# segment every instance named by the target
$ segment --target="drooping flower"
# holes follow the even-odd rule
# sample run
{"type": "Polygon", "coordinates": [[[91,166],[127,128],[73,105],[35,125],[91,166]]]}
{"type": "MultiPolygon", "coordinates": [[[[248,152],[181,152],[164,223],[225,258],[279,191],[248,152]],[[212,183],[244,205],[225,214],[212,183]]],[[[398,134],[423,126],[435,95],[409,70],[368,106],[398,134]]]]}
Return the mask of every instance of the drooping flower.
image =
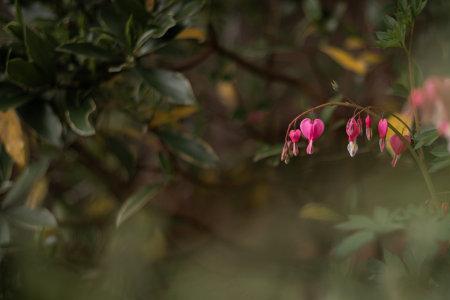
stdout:
{"type": "Polygon", "coordinates": [[[314,151],[313,146],[313,142],[319,138],[323,133],[324,131],[324,126],[325,128],[323,121],[319,119],[316,119],[312,120],[308,118],[306,118],[301,122],[300,126],[301,132],[303,135],[308,141],[308,145],[306,149],[306,153],[311,155],[314,151]]]}
{"type": "Polygon", "coordinates": [[[292,145],[292,152],[294,156],[297,156],[299,153],[298,147],[298,143],[301,137],[301,131],[298,129],[294,130],[290,130],[289,135],[292,145]]]}
{"type": "Polygon", "coordinates": [[[368,114],[365,119],[365,128],[366,138],[370,141],[372,137],[372,130],[371,126],[372,124],[370,115],[368,114]]]}
{"type": "Polygon", "coordinates": [[[379,142],[380,151],[383,152],[385,148],[385,143],[388,127],[388,123],[387,119],[383,118],[381,118],[378,124],[378,128],[379,142]]]}
{"type": "Polygon", "coordinates": [[[390,138],[390,144],[394,152],[394,156],[392,161],[391,163],[393,167],[395,167],[402,153],[406,150],[408,146],[411,142],[411,138],[408,134],[403,136],[403,140],[398,134],[394,135],[390,138]]]}
{"type": "Polygon", "coordinates": [[[361,132],[361,129],[358,123],[355,119],[354,117],[353,117],[348,120],[346,127],[346,131],[348,138],[349,143],[347,147],[349,153],[351,157],[354,157],[358,151],[357,138],[361,132]]]}
{"type": "Polygon", "coordinates": [[[412,89],[410,96],[410,100],[412,104],[414,107],[418,107],[423,105],[425,100],[425,96],[422,90],[420,89],[414,89],[413,91],[412,89]]]}

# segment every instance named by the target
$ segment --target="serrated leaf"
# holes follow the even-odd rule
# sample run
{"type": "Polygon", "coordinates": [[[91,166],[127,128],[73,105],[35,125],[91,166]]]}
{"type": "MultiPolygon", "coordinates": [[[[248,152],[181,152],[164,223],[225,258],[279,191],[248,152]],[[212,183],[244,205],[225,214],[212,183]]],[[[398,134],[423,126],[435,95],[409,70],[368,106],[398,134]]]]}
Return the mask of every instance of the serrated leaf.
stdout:
{"type": "Polygon", "coordinates": [[[61,146],[62,142],[61,140],[62,132],[63,128],[60,120],[53,110],[50,105],[42,101],[34,101],[22,106],[18,109],[18,112],[24,122],[37,132],[42,139],[51,144],[55,146],[61,146]]]}
{"type": "Polygon", "coordinates": [[[180,73],[166,70],[158,69],[150,69],[136,68],[137,72],[143,80],[143,82],[152,87],[162,94],[168,97],[168,101],[171,103],[181,105],[192,105],[196,102],[194,94],[190,83],[184,75],[180,73]]]}
{"type": "Polygon", "coordinates": [[[109,50],[102,48],[91,43],[85,42],[79,42],[77,43],[69,43],[59,46],[56,50],[60,52],[63,52],[76,55],[80,55],[89,58],[100,60],[112,60],[117,57],[109,50]]]}
{"type": "Polygon", "coordinates": [[[6,218],[11,222],[28,229],[38,229],[44,227],[57,227],[57,222],[54,216],[50,211],[45,208],[40,208],[32,209],[28,207],[24,206],[20,206],[7,209],[4,214],[6,218]]]}
{"type": "Polygon", "coordinates": [[[14,183],[13,187],[9,190],[1,204],[1,207],[4,209],[17,205],[24,204],[26,200],[28,194],[32,188],[35,182],[44,175],[47,169],[49,164],[47,160],[41,160],[41,161],[34,163],[30,165],[25,169],[22,172],[18,178],[14,183]]]}
{"type": "Polygon", "coordinates": [[[117,215],[116,220],[116,227],[120,226],[121,224],[148,204],[148,202],[158,194],[162,187],[161,185],[150,185],[152,186],[147,186],[140,189],[127,199],[121,207],[117,215]]]}
{"type": "Polygon", "coordinates": [[[187,162],[200,167],[207,168],[213,168],[218,164],[219,160],[216,154],[212,148],[207,143],[200,139],[187,135],[173,132],[169,131],[163,131],[158,134],[163,143],[167,145],[177,156],[187,162]]]}
{"type": "Polygon", "coordinates": [[[348,255],[356,251],[373,240],[374,240],[375,236],[376,235],[372,232],[368,231],[362,231],[355,233],[346,238],[336,247],[334,252],[336,256],[343,257],[348,255]]]}
{"type": "Polygon", "coordinates": [[[95,111],[96,107],[94,100],[90,99],[85,101],[78,105],[70,105],[66,111],[66,118],[69,125],[72,130],[79,135],[84,136],[90,136],[95,134],[95,129],[91,123],[89,119],[90,115],[95,111]]]}
{"type": "Polygon", "coordinates": [[[6,72],[10,80],[23,85],[31,87],[36,87],[41,86],[47,83],[46,76],[32,63],[19,58],[16,58],[9,60],[7,64],[7,68],[6,72]]]}

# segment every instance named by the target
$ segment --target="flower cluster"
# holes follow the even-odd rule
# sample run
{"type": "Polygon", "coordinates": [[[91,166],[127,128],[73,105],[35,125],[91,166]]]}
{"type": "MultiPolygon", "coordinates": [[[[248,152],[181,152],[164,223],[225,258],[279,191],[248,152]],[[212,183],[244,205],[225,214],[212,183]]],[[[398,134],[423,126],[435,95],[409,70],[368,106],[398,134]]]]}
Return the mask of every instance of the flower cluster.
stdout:
{"type": "MultiPolygon", "coordinates": [[[[299,143],[303,136],[307,141],[306,153],[310,155],[314,153],[314,149],[313,142],[317,140],[323,133],[325,128],[323,120],[317,119],[313,119],[305,118],[300,123],[299,128],[290,128],[295,126],[296,118],[288,128],[288,132],[281,156],[281,160],[288,163],[291,156],[299,156],[299,143]]],[[[357,138],[365,133],[366,137],[369,142],[372,138],[372,120],[370,114],[367,114],[364,121],[365,127],[365,132],[363,128],[363,123],[360,115],[361,112],[352,116],[347,122],[345,130],[348,137],[348,144],[347,149],[351,157],[355,156],[358,150],[357,138]]],[[[411,142],[411,137],[407,135],[402,136],[394,135],[388,140],[394,153],[392,162],[392,166],[396,166],[397,162],[401,155],[408,147],[411,142]]],[[[386,139],[388,128],[388,122],[386,118],[381,118],[378,123],[377,129],[379,138],[379,147],[381,152],[385,151],[386,139]]]]}
{"type": "Polygon", "coordinates": [[[414,108],[420,111],[421,120],[426,124],[433,125],[438,131],[442,135],[447,139],[449,148],[450,151],[450,116],[449,118],[450,110],[450,78],[431,77],[425,81],[422,87],[412,90],[410,96],[410,100],[414,108]]]}

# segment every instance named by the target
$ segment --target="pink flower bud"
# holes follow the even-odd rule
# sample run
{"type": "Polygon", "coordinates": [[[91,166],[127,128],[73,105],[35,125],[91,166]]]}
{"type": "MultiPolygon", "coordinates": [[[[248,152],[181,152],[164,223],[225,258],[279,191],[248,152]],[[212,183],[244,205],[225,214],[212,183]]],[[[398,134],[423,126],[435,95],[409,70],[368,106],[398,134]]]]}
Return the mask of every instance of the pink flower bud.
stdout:
{"type": "Polygon", "coordinates": [[[365,123],[366,129],[365,127],[366,134],[366,138],[369,140],[371,140],[372,136],[371,119],[370,115],[367,115],[365,119],[365,123]]]}
{"type": "Polygon", "coordinates": [[[360,127],[358,123],[355,119],[354,117],[353,117],[349,119],[346,126],[346,132],[348,136],[348,140],[351,141],[356,141],[356,140],[359,135],[361,131],[360,127]]]}
{"type": "Polygon", "coordinates": [[[290,130],[289,134],[290,140],[291,138],[292,143],[298,143],[301,137],[301,131],[298,129],[294,130],[290,130]]]}
{"type": "Polygon", "coordinates": [[[378,129],[379,141],[380,151],[383,152],[385,148],[385,141],[388,128],[388,123],[386,119],[385,118],[381,118],[378,124],[378,129]]]}
{"type": "Polygon", "coordinates": [[[306,153],[311,155],[314,151],[313,146],[313,142],[316,140],[323,134],[324,130],[324,124],[322,120],[318,119],[310,120],[312,119],[306,118],[301,122],[300,127],[301,131],[304,137],[309,141],[306,149],[306,153]]]}
{"type": "Polygon", "coordinates": [[[390,144],[394,152],[394,156],[392,162],[392,166],[395,167],[402,153],[408,148],[408,144],[412,143],[411,142],[411,138],[408,134],[402,137],[406,140],[406,142],[398,135],[393,135],[390,139],[390,144]]]}
{"type": "Polygon", "coordinates": [[[418,89],[415,89],[411,91],[410,98],[411,104],[415,107],[419,107],[423,105],[425,101],[425,96],[422,90],[418,89]]]}

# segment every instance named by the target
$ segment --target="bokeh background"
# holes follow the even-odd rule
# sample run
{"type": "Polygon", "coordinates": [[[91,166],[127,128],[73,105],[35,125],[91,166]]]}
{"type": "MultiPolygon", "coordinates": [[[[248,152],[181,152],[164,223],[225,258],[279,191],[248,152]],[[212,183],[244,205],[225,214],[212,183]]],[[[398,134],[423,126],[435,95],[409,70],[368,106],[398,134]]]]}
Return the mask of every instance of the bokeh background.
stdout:
{"type": "MultiPolygon", "coordinates": [[[[393,210],[423,203],[429,198],[424,182],[411,157],[405,153],[396,169],[390,166],[390,153],[379,153],[377,140],[360,142],[360,151],[354,159],[348,156],[345,122],[354,111],[346,109],[326,109],[317,113],[326,123],[326,132],[316,143],[317,151],[312,157],[304,155],[305,145],[301,144],[301,155],[285,165],[279,158],[287,126],[296,115],[313,106],[334,100],[348,99],[363,106],[375,106],[385,111],[402,113],[407,103],[407,61],[402,50],[379,48],[375,33],[385,28],[385,17],[395,12],[398,2],[377,0],[229,0],[225,1],[209,0],[189,21],[182,36],[169,40],[166,45],[141,58],[141,65],[162,67],[182,72],[192,85],[196,100],[194,105],[177,105],[163,100],[154,90],[142,87],[135,74],[119,73],[97,82],[93,98],[97,108],[89,118],[97,134],[87,137],[65,136],[62,149],[42,143],[25,120],[27,114],[41,114],[37,108],[18,109],[28,146],[28,160],[32,161],[44,153],[53,157],[48,169],[34,184],[26,199],[28,205],[48,208],[56,218],[58,226],[34,231],[10,226],[12,243],[3,248],[0,264],[0,299],[362,299],[424,299],[430,279],[398,280],[401,267],[397,266],[380,281],[375,281],[369,262],[379,259],[382,244],[395,249],[402,242],[402,235],[390,234],[370,243],[348,258],[335,257],[334,249],[348,233],[334,227],[352,214],[370,215],[378,206],[393,210]],[[117,215],[126,199],[137,189],[159,182],[165,183],[152,198],[117,227],[117,215]],[[173,140],[166,128],[201,138],[203,142],[173,140]],[[136,93],[140,95],[141,101],[135,102],[136,93]]],[[[450,1],[430,0],[416,21],[412,46],[418,82],[432,75],[448,75],[450,68],[449,20],[450,1]]],[[[23,0],[23,19],[32,26],[50,26],[54,20],[69,31],[69,37],[77,38],[98,25],[97,12],[107,1],[43,1],[23,0]]],[[[1,66],[3,73],[12,43],[5,28],[0,32],[1,66]]],[[[432,175],[438,190],[445,192],[450,173],[440,165],[432,175]]],[[[0,0],[0,11],[3,27],[15,17],[14,3],[0,0]]],[[[66,65],[86,66],[86,74],[77,74],[88,82],[92,73],[92,62],[72,58],[64,61],[66,65]]],[[[20,167],[14,166],[12,180],[21,174],[20,167]]],[[[158,7],[159,0],[141,3],[158,7]]],[[[431,271],[439,278],[441,269],[431,271]]],[[[438,287],[446,292],[445,284],[438,287]]]]}

